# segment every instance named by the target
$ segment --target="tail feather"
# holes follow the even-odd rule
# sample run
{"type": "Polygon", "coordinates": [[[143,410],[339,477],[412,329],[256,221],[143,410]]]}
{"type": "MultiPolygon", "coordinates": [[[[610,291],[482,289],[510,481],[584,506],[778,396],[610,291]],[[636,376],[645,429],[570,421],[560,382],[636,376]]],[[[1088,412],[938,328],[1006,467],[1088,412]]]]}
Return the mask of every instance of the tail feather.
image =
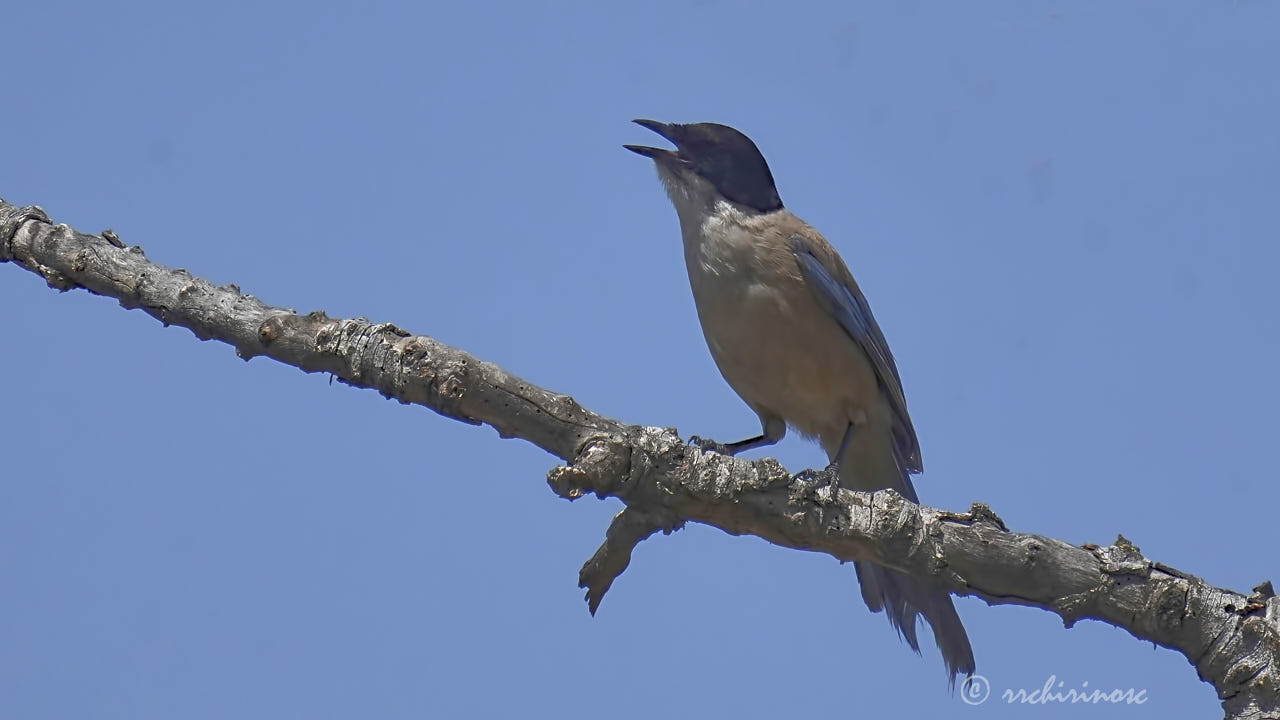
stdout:
{"type": "Polygon", "coordinates": [[[921,615],[929,622],[952,683],[958,674],[971,675],[975,669],[973,652],[965,630],[948,592],[933,587],[907,574],[870,563],[858,562],[855,566],[864,601],[872,612],[884,611],[890,623],[913,650],[920,653],[916,629],[916,618],[921,615]]]}
{"type": "MultiPolygon", "coordinates": [[[[955,609],[950,593],[927,580],[868,562],[857,562],[855,566],[864,601],[872,612],[884,611],[890,623],[913,650],[919,652],[916,619],[921,616],[930,624],[953,685],[958,674],[972,675],[975,669],[973,652],[964,627],[955,609]]],[[[847,453],[840,464],[841,486],[857,490],[872,490],[890,487],[914,503],[919,501],[899,452],[886,453],[878,452],[883,445],[867,442],[876,450],[847,453]]],[[[854,437],[854,445],[861,439],[870,441],[875,439],[854,437]]]]}

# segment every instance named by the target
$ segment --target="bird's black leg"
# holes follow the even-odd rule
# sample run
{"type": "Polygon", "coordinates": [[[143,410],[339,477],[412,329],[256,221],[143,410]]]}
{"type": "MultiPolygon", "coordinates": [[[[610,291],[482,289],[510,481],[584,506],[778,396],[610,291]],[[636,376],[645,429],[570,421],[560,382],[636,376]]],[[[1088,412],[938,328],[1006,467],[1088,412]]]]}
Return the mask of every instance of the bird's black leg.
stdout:
{"type": "Polygon", "coordinates": [[[825,469],[819,472],[807,471],[806,480],[817,480],[820,486],[839,486],[839,469],[841,463],[854,435],[854,423],[850,421],[835,454],[825,469]]]}
{"type": "Polygon", "coordinates": [[[850,422],[847,427],[838,448],[827,469],[832,472],[837,472],[840,464],[842,462],[854,435],[854,423],[850,422]]]}
{"type": "Polygon", "coordinates": [[[769,418],[762,418],[762,435],[727,444],[722,444],[715,441],[694,436],[690,439],[690,443],[705,451],[709,451],[732,456],[745,451],[776,444],[784,438],[786,433],[786,423],[779,419],[769,418]]]}

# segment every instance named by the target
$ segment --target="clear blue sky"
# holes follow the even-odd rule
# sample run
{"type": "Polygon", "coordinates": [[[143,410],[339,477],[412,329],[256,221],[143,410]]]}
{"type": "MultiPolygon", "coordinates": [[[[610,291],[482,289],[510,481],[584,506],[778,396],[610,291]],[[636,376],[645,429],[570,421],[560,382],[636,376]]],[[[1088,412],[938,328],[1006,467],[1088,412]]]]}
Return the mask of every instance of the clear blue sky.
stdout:
{"type": "MultiPolygon", "coordinates": [[[[1275,468],[1280,351],[1275,270],[1280,261],[1280,4],[1258,1],[916,2],[353,5],[20,3],[7,8],[1,59],[8,93],[0,196],[90,232],[112,227],[155,259],[289,307],[390,321],[452,343],[616,418],[729,440],[755,432],[757,422],[716,373],[695,320],[672,211],[649,165],[620,146],[654,139],[630,118],[728,122],[753,136],[770,162],[784,201],[833,240],[862,284],[897,356],[929,471],[916,482],[925,503],[956,509],[987,501],[1014,529],[1104,545],[1123,532],[1153,558],[1240,591],[1276,575],[1275,468]]],[[[982,672],[995,690],[1041,687],[1051,675],[1073,687],[1146,689],[1145,707],[969,707],[950,695],[934,648],[916,658],[861,602],[850,567],[700,526],[646,542],[592,619],[575,583],[618,503],[556,499],[543,480],[555,460],[538,449],[262,359],[241,363],[230,350],[80,291],[59,295],[19,267],[0,266],[3,471],[0,494],[0,712],[4,718],[852,717],[1215,717],[1218,700],[1183,657],[1091,621],[1068,630],[1050,613],[958,599],[982,672]]],[[[793,437],[775,453],[794,470],[825,462],[818,448],[793,437]]]]}

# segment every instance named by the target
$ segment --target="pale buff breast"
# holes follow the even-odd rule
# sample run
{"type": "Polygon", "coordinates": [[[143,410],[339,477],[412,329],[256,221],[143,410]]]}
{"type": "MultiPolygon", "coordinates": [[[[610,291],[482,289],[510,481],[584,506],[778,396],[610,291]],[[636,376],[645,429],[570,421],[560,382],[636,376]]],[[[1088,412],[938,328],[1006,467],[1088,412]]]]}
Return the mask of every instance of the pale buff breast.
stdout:
{"type": "Polygon", "coordinates": [[[697,238],[686,238],[686,261],[700,320],[714,360],[728,383],[758,414],[780,417],[801,434],[822,439],[824,446],[838,442],[849,422],[862,423],[882,405],[874,370],[864,354],[830,315],[820,307],[801,277],[787,239],[793,229],[788,222],[773,224],[774,232],[762,233],[749,225],[752,219],[727,213],[714,216],[700,227],[697,238]]]}

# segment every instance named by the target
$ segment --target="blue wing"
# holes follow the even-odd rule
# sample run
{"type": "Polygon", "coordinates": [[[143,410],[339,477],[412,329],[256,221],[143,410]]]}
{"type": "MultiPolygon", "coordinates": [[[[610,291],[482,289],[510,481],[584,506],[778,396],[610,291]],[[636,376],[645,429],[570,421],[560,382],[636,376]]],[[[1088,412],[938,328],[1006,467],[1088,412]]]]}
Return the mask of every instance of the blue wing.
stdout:
{"type": "Polygon", "coordinates": [[[881,386],[894,409],[897,421],[894,428],[895,450],[899,457],[900,466],[909,471],[918,472],[922,470],[918,441],[907,411],[900,379],[893,356],[865,298],[853,282],[846,268],[829,269],[815,253],[806,238],[797,234],[791,238],[791,246],[802,274],[823,308],[834,317],[847,334],[864,350],[877,374],[881,386]],[[848,276],[848,281],[840,279],[841,275],[848,276]]]}

